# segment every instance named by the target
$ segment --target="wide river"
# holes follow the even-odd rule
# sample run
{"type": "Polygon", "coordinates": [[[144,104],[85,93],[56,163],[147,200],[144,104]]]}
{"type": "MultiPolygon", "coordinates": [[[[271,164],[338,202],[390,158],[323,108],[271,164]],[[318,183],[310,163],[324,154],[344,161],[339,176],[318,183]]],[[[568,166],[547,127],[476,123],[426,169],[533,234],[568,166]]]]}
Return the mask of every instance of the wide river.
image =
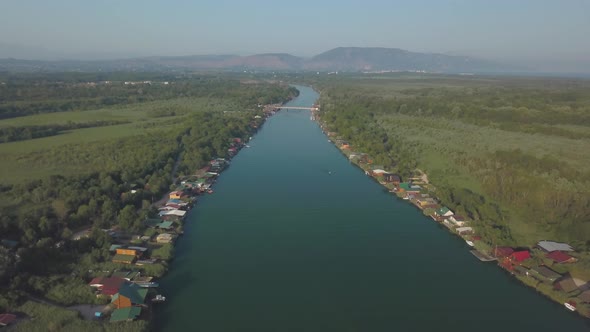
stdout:
{"type": "MultiPolygon", "coordinates": [[[[490,332],[509,331],[588,331],[588,322],[520,284],[492,263],[482,263],[470,254],[464,241],[452,235],[406,202],[398,199],[350,163],[327,139],[307,110],[283,110],[267,121],[250,143],[251,147],[242,150],[232,161],[232,165],[219,178],[213,195],[202,197],[187,219],[185,234],[177,243],[176,254],[169,273],[162,282],[162,290],[169,300],[156,311],[157,330],[217,332],[246,331],[271,332],[292,331],[449,331],[490,332]]],[[[319,96],[311,88],[298,86],[300,96],[288,104],[292,106],[311,106],[319,96]]]]}

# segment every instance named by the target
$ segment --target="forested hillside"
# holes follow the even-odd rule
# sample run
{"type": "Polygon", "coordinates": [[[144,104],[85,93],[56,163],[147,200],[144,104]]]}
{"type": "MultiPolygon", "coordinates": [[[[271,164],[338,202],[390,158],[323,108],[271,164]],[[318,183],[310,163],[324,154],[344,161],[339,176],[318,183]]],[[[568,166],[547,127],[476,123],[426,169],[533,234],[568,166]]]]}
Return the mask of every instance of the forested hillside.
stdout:
{"type": "Polygon", "coordinates": [[[385,165],[407,176],[418,168],[426,172],[436,187],[436,195],[455,210],[477,221],[474,225],[489,243],[530,246],[543,239],[567,241],[583,252],[590,250],[590,156],[587,151],[590,146],[590,82],[585,80],[422,76],[399,75],[334,78],[318,81],[322,94],[322,119],[334,131],[354,144],[356,149],[370,154],[376,164],[385,165]]]}
{"type": "MultiPolygon", "coordinates": [[[[225,157],[233,137],[248,138],[262,121],[260,104],[284,102],[298,93],[288,86],[257,81],[244,84],[239,81],[211,76],[201,76],[146,82],[152,76],[140,74],[129,74],[124,78],[137,83],[127,84],[110,78],[68,74],[14,79],[8,77],[0,88],[0,146],[0,241],[0,309],[23,310],[29,314],[47,315],[43,310],[25,302],[27,296],[42,298],[63,305],[101,302],[86,284],[90,271],[113,270],[109,249],[112,239],[102,230],[115,228],[128,234],[140,231],[153,203],[168,192],[174,175],[191,174],[215,157],[225,157]],[[75,241],[71,238],[77,231],[92,227],[89,237],[75,241]]],[[[49,320],[58,325],[54,329],[80,327],[76,318],[61,320],[55,317],[49,320]]],[[[161,276],[167,268],[165,262],[142,267],[151,276],[161,276]]],[[[91,324],[86,327],[101,329],[100,325],[91,324]]],[[[138,322],[134,326],[140,330],[144,323],[138,322]]]]}

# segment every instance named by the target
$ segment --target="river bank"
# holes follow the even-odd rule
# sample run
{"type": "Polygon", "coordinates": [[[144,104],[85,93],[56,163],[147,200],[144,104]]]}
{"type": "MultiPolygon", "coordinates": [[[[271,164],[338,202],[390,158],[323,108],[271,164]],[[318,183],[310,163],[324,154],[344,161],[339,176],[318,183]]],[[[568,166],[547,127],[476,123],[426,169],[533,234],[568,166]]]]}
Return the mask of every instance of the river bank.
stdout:
{"type": "Polygon", "coordinates": [[[576,312],[583,317],[590,318],[590,282],[570,276],[566,265],[557,265],[561,263],[576,263],[575,250],[566,244],[549,241],[541,241],[534,247],[502,247],[488,243],[477,234],[477,223],[473,220],[456,214],[442,203],[436,195],[436,187],[429,182],[427,174],[417,169],[414,176],[409,178],[404,181],[399,174],[388,172],[384,166],[378,166],[373,164],[371,156],[361,151],[356,151],[353,145],[341,138],[337,132],[330,132],[328,124],[321,122],[321,113],[317,113],[314,117],[328,138],[349,161],[397,197],[400,201],[405,200],[441,226],[464,241],[472,254],[482,262],[498,261],[498,266],[523,284],[534,289],[553,301],[562,305],[567,310],[576,312]],[[550,246],[558,246],[560,250],[554,249],[550,246]]]}

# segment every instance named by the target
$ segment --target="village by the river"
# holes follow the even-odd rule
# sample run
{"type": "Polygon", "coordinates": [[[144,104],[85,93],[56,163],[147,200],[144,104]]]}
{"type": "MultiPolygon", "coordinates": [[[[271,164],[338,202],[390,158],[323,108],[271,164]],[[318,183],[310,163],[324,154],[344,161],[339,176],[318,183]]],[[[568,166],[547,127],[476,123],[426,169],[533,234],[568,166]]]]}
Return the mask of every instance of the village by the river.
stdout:
{"type": "MultiPolygon", "coordinates": [[[[496,331],[506,326],[517,326],[524,331],[583,331],[588,322],[571,312],[576,311],[587,316],[590,291],[589,281],[576,279],[542,265],[543,259],[566,265],[576,263],[575,247],[548,239],[540,239],[534,248],[494,246],[485,243],[477,234],[475,222],[455,213],[440,202],[426,174],[418,169],[415,176],[405,179],[372,162],[371,156],[358,150],[322,124],[317,92],[308,87],[298,86],[301,95],[286,105],[264,105],[266,124],[251,138],[233,138],[225,158],[217,158],[192,175],[176,179],[176,187],[157,203],[158,213],[145,221],[145,232],[126,236],[113,229],[108,232],[118,242],[111,247],[112,261],[122,267],[114,271],[101,271],[88,284],[100,296],[110,298],[110,305],[73,308],[92,319],[107,319],[112,323],[141,319],[153,320],[159,329],[169,331],[191,328],[204,331],[321,331],[325,330],[370,331],[449,329],[456,331],[496,331]],[[169,271],[161,280],[137,271],[136,267],[152,264],[169,260],[169,271]],[[549,301],[521,283],[534,287],[557,302],[549,301]],[[446,234],[440,229],[446,229],[456,236],[446,234]]],[[[79,238],[85,235],[83,231],[75,235],[79,238]]]]}

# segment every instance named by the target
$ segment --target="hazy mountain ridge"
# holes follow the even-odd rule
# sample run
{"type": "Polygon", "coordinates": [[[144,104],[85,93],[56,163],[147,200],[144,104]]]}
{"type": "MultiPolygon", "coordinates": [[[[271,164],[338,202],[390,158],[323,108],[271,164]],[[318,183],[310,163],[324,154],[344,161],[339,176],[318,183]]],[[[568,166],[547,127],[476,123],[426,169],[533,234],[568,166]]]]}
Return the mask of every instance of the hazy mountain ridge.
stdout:
{"type": "Polygon", "coordinates": [[[307,59],[284,53],[269,53],[246,56],[228,55],[157,56],[109,60],[61,60],[51,61],[8,59],[0,59],[0,71],[112,71],[131,70],[135,71],[148,70],[155,71],[178,70],[249,70],[272,71],[300,71],[304,70],[323,71],[421,71],[450,73],[469,72],[484,72],[522,70],[513,66],[500,64],[489,61],[463,56],[457,56],[429,53],[422,53],[393,48],[355,47],[338,47],[307,59]]]}

